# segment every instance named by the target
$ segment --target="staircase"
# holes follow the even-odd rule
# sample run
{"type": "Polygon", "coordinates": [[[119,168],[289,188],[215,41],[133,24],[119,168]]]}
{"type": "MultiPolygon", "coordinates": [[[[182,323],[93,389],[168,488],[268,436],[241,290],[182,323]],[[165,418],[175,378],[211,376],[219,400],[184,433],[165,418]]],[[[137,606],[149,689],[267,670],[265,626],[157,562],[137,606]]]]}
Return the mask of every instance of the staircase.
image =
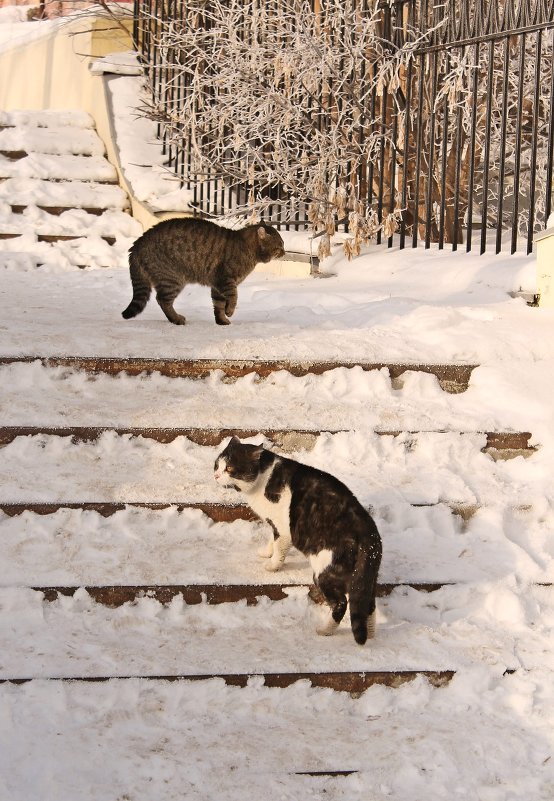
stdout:
{"type": "MultiPolygon", "coordinates": [[[[500,618],[501,637],[480,610],[496,603],[496,582],[504,582],[520,559],[517,535],[511,542],[504,533],[520,531],[533,514],[524,497],[504,502],[512,457],[533,458],[537,445],[528,431],[458,430],[428,420],[445,421],[443,398],[456,398],[466,391],[476,365],[312,362],[243,360],[86,357],[69,354],[44,357],[38,342],[35,357],[4,356],[0,362],[7,412],[0,425],[0,533],[4,558],[1,593],[11,617],[0,672],[0,682],[121,682],[208,682],[217,678],[229,686],[287,688],[280,700],[283,709],[295,708],[297,682],[358,696],[374,684],[396,688],[420,678],[439,688],[475,664],[496,664],[506,674],[535,665],[536,655],[522,657],[509,617],[500,618]],[[305,558],[293,551],[280,574],[267,573],[255,552],[269,532],[232,491],[223,491],[213,482],[212,463],[231,434],[261,442],[340,475],[372,510],[383,539],[384,559],[380,576],[377,637],[363,648],[355,645],[346,620],[332,639],[315,635],[316,604],[310,600],[311,575],[305,558]],[[334,375],[341,382],[364,382],[382,423],[376,427],[365,424],[367,397],[343,405],[340,425],[326,425],[318,394],[334,375]],[[422,425],[386,424],[394,397],[412,376],[419,375],[420,405],[426,416],[422,425]],[[472,487],[458,472],[475,469],[472,487]],[[22,388],[27,387],[33,403],[23,403],[22,388]],[[22,401],[10,400],[10,385],[22,401]]],[[[61,128],[56,115],[19,113],[0,116],[2,260],[27,259],[35,266],[69,269],[120,264],[137,228],[88,118],[68,113],[61,128]]],[[[362,767],[305,759],[295,775],[346,777],[362,767]]],[[[539,599],[546,582],[537,566],[530,587],[516,582],[498,591],[500,600],[539,599]]],[[[255,716],[255,701],[244,691],[250,714],[255,716]]]]}
{"type": "Polygon", "coordinates": [[[117,184],[117,170],[106,160],[104,145],[95,131],[92,118],[84,112],[17,112],[0,112],[0,239],[2,243],[0,266],[22,263],[32,269],[40,266],[59,271],[75,268],[114,267],[121,264],[131,243],[141,232],[141,228],[129,213],[130,206],[127,195],[117,184]]]}
{"type": "MultiPolygon", "coordinates": [[[[462,649],[454,664],[436,653],[436,637],[448,651],[453,645],[447,631],[432,628],[409,633],[400,611],[408,604],[421,610],[433,606],[460,579],[460,552],[476,545],[465,533],[483,512],[481,505],[455,497],[437,501],[423,492],[410,504],[372,504],[384,540],[385,560],[381,574],[379,614],[397,621],[390,628],[384,624],[375,642],[362,650],[353,643],[346,623],[335,641],[316,637],[306,619],[311,574],[301,554],[290,557],[283,573],[267,574],[255,553],[268,530],[230,490],[223,498],[212,477],[212,463],[229,435],[245,438],[263,435],[270,444],[309,460],[311,451],[342,437],[345,447],[353,447],[359,436],[374,450],[378,470],[385,470],[383,459],[401,457],[405,463],[395,476],[410,472],[410,454],[431,446],[451,458],[488,460],[493,473],[498,459],[533,453],[529,432],[432,432],[379,430],[371,433],[356,428],[355,416],[346,412],[342,430],[294,427],[294,406],[287,415],[291,424],[279,430],[262,425],[205,428],[189,418],[181,428],[147,425],[148,404],[138,403],[142,425],[116,424],[110,418],[110,393],[129,393],[129,414],[137,414],[137,398],[140,398],[144,377],[133,376],[134,368],[65,357],[62,365],[51,359],[46,364],[3,358],[3,370],[39,371],[46,398],[55,385],[57,404],[65,410],[66,424],[44,417],[26,425],[2,425],[0,443],[3,449],[1,510],[12,520],[3,522],[7,554],[14,553],[14,573],[21,549],[29,546],[35,524],[43,530],[42,561],[12,578],[33,607],[38,603],[55,610],[49,613],[64,632],[84,603],[99,623],[94,636],[100,650],[109,649],[116,619],[112,609],[127,604],[199,605],[191,631],[184,630],[167,659],[158,650],[168,648],[167,632],[157,632],[155,653],[132,639],[109,667],[70,656],[60,641],[49,654],[29,659],[25,675],[8,668],[3,678],[18,681],[41,677],[88,680],[131,677],[199,680],[219,676],[228,683],[245,686],[252,675],[261,676],[267,686],[287,687],[303,677],[313,685],[359,693],[376,682],[393,687],[423,674],[433,685],[447,683],[467,658],[462,649]],[[70,398],[75,381],[94,380],[96,398],[91,397],[91,416],[106,404],[104,425],[92,425],[81,413],[73,419],[70,398]],[[223,650],[226,658],[218,663],[222,636],[213,637],[211,605],[229,604],[232,639],[223,650]],[[436,563],[426,565],[418,557],[418,536],[440,537],[436,563]],[[397,627],[408,637],[405,654],[398,658],[398,647],[390,651],[397,627]],[[255,650],[244,652],[240,631],[255,632],[255,650]],[[395,519],[404,519],[409,531],[399,531],[395,519]],[[275,630],[267,630],[266,618],[274,620],[275,630]],[[94,545],[81,529],[90,529],[94,545]],[[131,374],[122,385],[121,372],[131,374]],[[310,646],[300,648],[299,636],[310,646]],[[98,567],[106,560],[106,575],[98,567]]],[[[156,395],[172,417],[171,406],[183,391],[212,408],[215,369],[225,373],[226,362],[204,367],[198,379],[199,365],[182,363],[179,376],[172,375],[156,395]]],[[[448,463],[436,466],[447,482],[453,480],[448,463]]],[[[229,418],[240,415],[240,404],[226,403],[229,418]]],[[[163,371],[164,362],[149,364],[150,376],[163,371]]],[[[360,486],[367,485],[366,477],[351,470],[360,486]]],[[[505,666],[508,671],[518,667],[512,658],[505,666]]],[[[269,365],[259,365],[271,382],[269,365]]],[[[326,365],[313,364],[314,375],[326,365]]]]}

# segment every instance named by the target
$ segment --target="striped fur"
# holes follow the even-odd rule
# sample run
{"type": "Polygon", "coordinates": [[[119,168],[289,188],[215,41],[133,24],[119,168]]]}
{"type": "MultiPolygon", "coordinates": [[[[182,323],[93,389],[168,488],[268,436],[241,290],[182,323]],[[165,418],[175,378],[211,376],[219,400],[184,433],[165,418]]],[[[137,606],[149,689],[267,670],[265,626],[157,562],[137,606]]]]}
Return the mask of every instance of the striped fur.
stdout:
{"type": "Polygon", "coordinates": [[[133,292],[132,300],[122,314],[125,319],[133,318],[143,311],[154,287],[157,302],[169,321],[177,325],[184,325],[187,319],[175,311],[173,303],[187,284],[195,283],[210,287],[215,320],[218,325],[228,325],[237,305],[237,287],[260,262],[266,263],[285,254],[283,241],[278,231],[264,223],[248,226],[239,230],[229,230],[207,220],[192,218],[178,218],[164,221],[145,232],[131,247],[129,257],[130,274],[133,292]]]}

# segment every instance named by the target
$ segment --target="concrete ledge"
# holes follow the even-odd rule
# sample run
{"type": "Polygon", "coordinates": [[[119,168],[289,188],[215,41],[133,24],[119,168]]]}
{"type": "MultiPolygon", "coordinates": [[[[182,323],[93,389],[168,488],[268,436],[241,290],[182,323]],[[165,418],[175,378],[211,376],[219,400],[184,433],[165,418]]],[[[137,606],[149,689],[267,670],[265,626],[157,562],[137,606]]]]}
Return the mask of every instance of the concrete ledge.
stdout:
{"type": "Polygon", "coordinates": [[[550,227],[545,230],[535,235],[534,240],[536,244],[537,256],[537,285],[538,303],[539,307],[548,308],[554,308],[554,227],[550,227]]]}
{"type": "Polygon", "coordinates": [[[308,254],[292,251],[287,251],[282,259],[272,261],[266,264],[259,264],[254,271],[259,272],[266,272],[286,278],[304,278],[312,276],[318,272],[319,266],[319,261],[316,257],[312,257],[308,254]]]}

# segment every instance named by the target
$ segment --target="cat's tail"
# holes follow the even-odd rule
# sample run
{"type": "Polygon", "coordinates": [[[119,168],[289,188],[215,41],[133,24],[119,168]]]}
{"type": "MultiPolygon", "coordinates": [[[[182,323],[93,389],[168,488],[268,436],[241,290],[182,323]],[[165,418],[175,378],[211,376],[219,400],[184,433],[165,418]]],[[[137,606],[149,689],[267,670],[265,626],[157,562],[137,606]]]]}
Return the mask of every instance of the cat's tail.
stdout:
{"type": "Polygon", "coordinates": [[[129,253],[129,258],[130,274],[133,291],[133,297],[131,302],[128,306],[122,313],[123,318],[127,319],[135,317],[143,311],[149,299],[151,292],[151,284],[142,267],[133,246],[129,253]]]}
{"type": "Polygon", "coordinates": [[[377,585],[377,577],[381,556],[381,551],[380,547],[363,544],[359,548],[354,570],[350,584],[349,599],[351,626],[355,641],[360,645],[364,645],[367,639],[372,639],[375,635],[375,600],[377,585]]]}

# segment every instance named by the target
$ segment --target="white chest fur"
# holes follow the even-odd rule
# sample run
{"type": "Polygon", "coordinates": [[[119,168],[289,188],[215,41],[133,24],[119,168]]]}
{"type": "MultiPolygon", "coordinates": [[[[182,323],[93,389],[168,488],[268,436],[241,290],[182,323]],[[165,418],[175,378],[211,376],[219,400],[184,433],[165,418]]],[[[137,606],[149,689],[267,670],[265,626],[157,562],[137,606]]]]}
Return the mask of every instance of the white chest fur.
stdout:
{"type": "Polygon", "coordinates": [[[288,486],[284,488],[277,502],[270,501],[265,495],[265,490],[274,468],[273,464],[265,473],[261,474],[255,484],[251,488],[243,490],[248,503],[254,512],[263,520],[268,520],[272,522],[277,530],[280,536],[290,541],[291,537],[290,524],[290,512],[291,492],[288,486]]]}
{"type": "Polygon", "coordinates": [[[291,492],[288,487],[283,488],[278,500],[274,502],[268,499],[264,493],[275,466],[273,465],[264,473],[259,476],[254,485],[247,486],[245,485],[241,488],[250,507],[263,520],[271,521],[279,537],[274,538],[273,531],[266,547],[258,551],[259,555],[270,559],[265,566],[268,571],[275,571],[279,570],[284,561],[291,544],[290,514],[291,492]]]}

